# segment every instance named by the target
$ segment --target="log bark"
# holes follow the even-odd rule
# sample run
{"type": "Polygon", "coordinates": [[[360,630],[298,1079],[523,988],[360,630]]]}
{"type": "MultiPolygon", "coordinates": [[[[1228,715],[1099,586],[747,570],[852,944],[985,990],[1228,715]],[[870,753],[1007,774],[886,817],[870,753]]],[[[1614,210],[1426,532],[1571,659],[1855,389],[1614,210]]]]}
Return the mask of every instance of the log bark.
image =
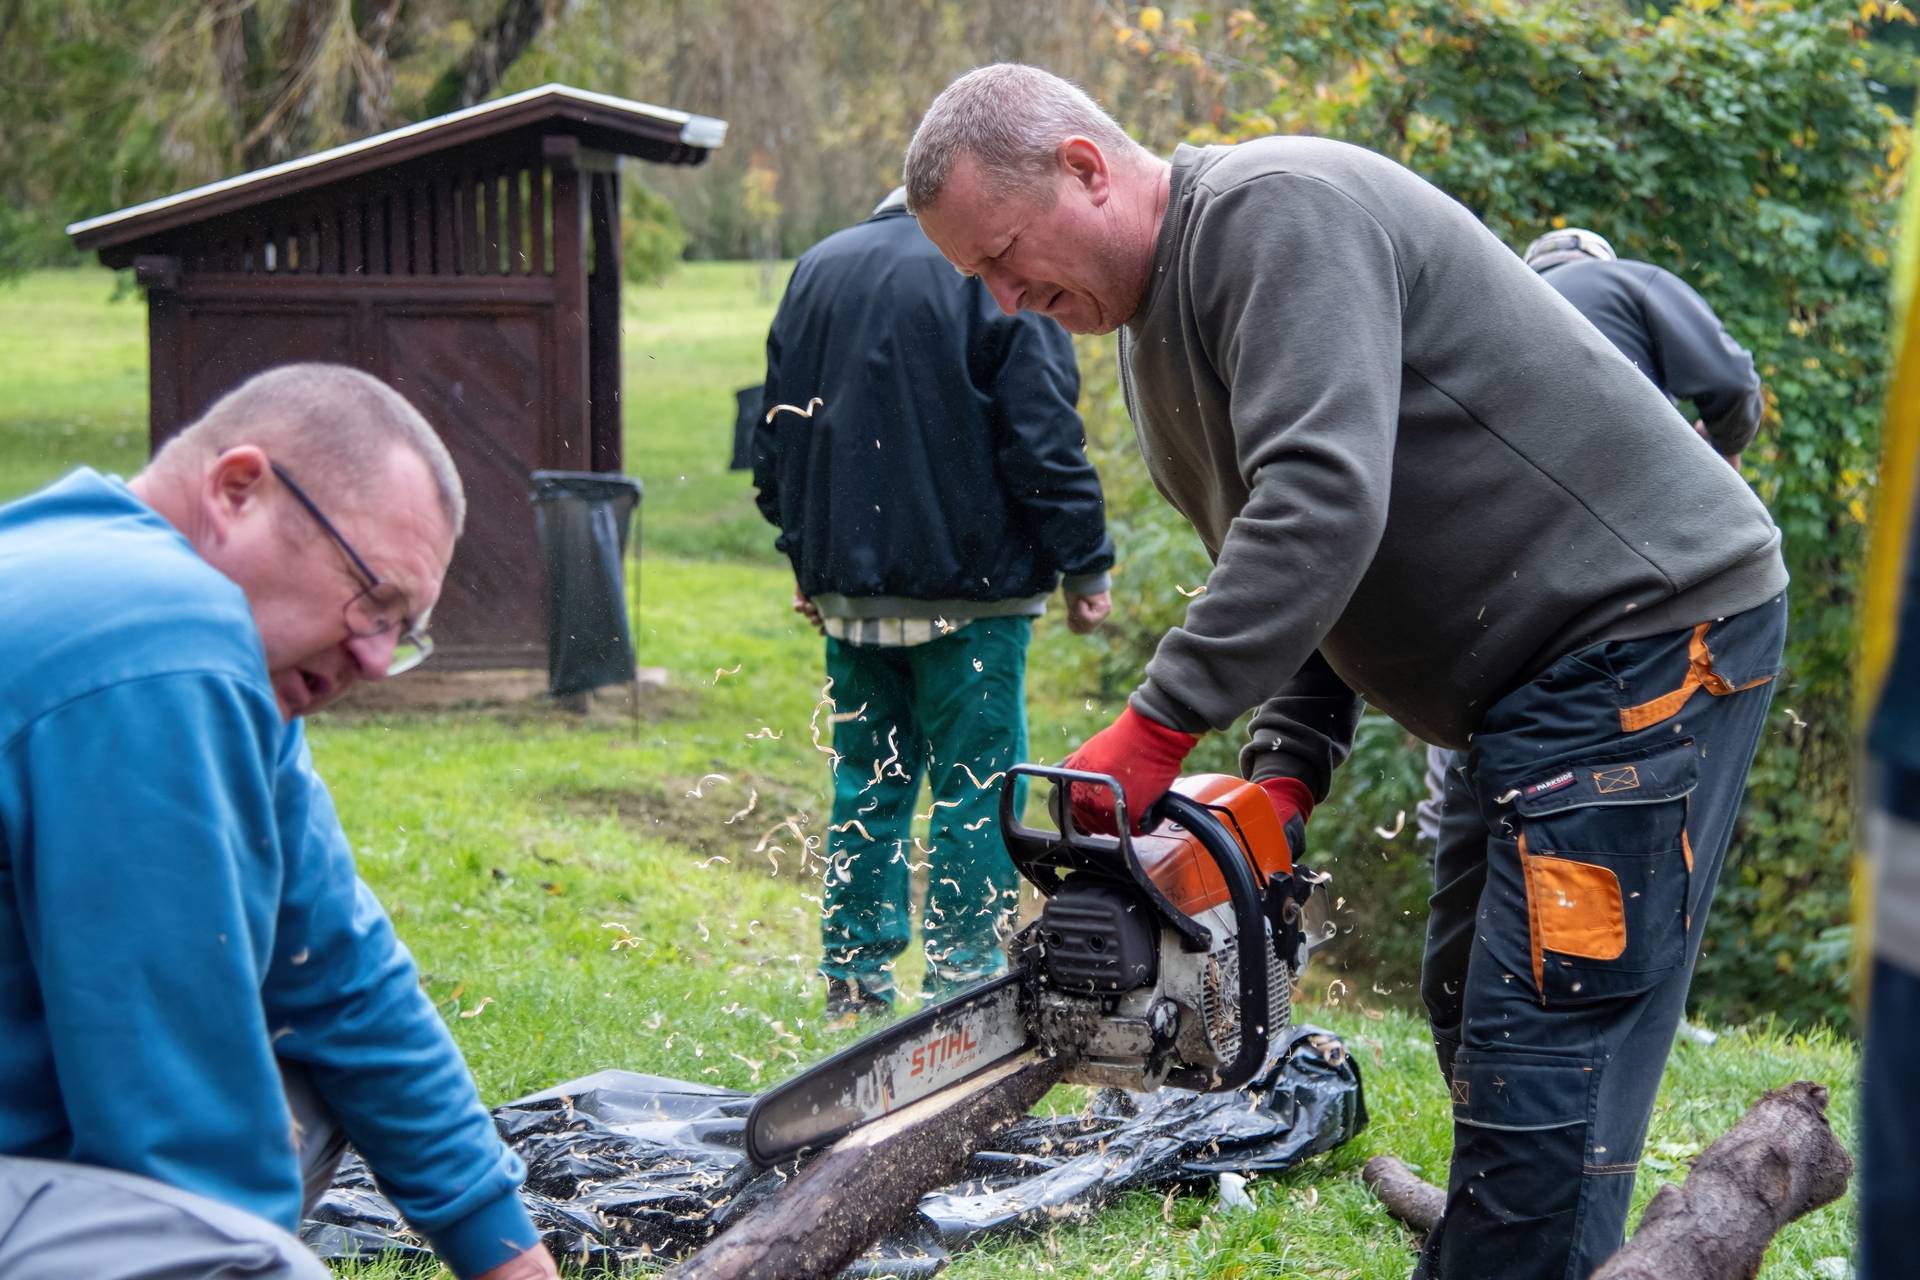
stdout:
{"type": "Polygon", "coordinates": [[[1785,1224],[1843,1195],[1854,1164],[1832,1131],[1826,1115],[1828,1091],[1816,1082],[1799,1081],[1763,1095],[1733,1127],[1702,1152],[1682,1185],[1664,1185],[1650,1202],[1632,1239],[1593,1275],[1592,1280],[1726,1280],[1756,1276],[1770,1241],[1785,1224]]]}
{"type": "MultiPolygon", "coordinates": [[[[1827,1120],[1828,1091],[1816,1082],[1800,1081],[1762,1095],[1734,1126],[1700,1153],[1683,1183],[1663,1185],[1650,1202],[1633,1237],[1590,1277],[1598,1280],[1753,1280],[1773,1238],[1787,1223],[1842,1196],[1854,1165],[1827,1120]]],[[[1362,1180],[1395,1218],[1422,1233],[1430,1231],[1444,1206],[1445,1192],[1419,1179],[1395,1156],[1378,1156],[1362,1169],[1362,1180]]]]}
{"type": "Polygon", "coordinates": [[[762,1201],[701,1251],[668,1273],[670,1280],[829,1280],[913,1208],[924,1194],[952,1181],[972,1154],[991,1137],[1026,1114],[1058,1079],[1064,1061],[1029,1054],[1003,1063],[955,1090],[925,1099],[852,1133],[800,1170],[792,1183],[762,1201]]]}
{"type": "Polygon", "coordinates": [[[1368,1160],[1361,1170],[1362,1182],[1376,1197],[1391,1216],[1421,1234],[1431,1231],[1444,1209],[1446,1197],[1444,1190],[1423,1180],[1395,1155],[1380,1155],[1368,1160]]]}

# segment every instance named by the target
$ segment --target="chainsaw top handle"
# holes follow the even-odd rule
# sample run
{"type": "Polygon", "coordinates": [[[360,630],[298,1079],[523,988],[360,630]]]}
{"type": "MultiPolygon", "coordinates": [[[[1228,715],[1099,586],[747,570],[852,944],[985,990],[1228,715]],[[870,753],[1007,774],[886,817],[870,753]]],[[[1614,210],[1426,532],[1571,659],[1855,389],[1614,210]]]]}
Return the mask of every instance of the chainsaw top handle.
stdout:
{"type": "MultiPolygon", "coordinates": [[[[1211,931],[1179,910],[1151,880],[1140,863],[1132,841],[1123,788],[1117,780],[1107,775],[1059,767],[1022,763],[1012,765],[1002,783],[1000,801],[1001,830],[1011,859],[1019,873],[1050,897],[1059,890],[1067,874],[1084,875],[1112,882],[1142,894],[1157,917],[1180,935],[1183,950],[1202,953],[1211,946],[1211,931]],[[1119,836],[1107,836],[1080,831],[1073,821],[1070,804],[1065,801],[1067,786],[1073,783],[1108,787],[1113,792],[1119,836]],[[1018,778],[1026,776],[1054,783],[1063,799],[1057,807],[1060,831],[1052,832],[1024,826],[1015,810],[1018,778]]],[[[1157,821],[1161,804],[1148,815],[1157,821]]]]}

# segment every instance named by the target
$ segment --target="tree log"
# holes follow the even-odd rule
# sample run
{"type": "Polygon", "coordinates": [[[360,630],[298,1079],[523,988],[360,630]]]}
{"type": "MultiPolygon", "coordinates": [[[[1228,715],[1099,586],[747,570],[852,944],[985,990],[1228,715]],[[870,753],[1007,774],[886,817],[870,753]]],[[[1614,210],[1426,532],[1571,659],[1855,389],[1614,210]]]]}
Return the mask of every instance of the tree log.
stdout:
{"type": "Polygon", "coordinates": [[[1428,1233],[1440,1217],[1445,1205],[1446,1195],[1444,1190],[1423,1180],[1395,1155],[1380,1155],[1368,1160],[1361,1170],[1361,1181],[1379,1200],[1390,1215],[1419,1233],[1428,1233]]]}
{"type": "Polygon", "coordinates": [[[765,1199],[698,1253],[668,1273],[670,1280],[829,1280],[913,1208],[924,1194],[950,1182],[981,1144],[1026,1114],[1058,1079],[1064,1061],[1030,1054],[1009,1060],[952,1090],[922,1100],[850,1134],[800,1170],[792,1183],[765,1199]]]}
{"type": "MultiPolygon", "coordinates": [[[[1729,1280],[1754,1278],[1773,1238],[1785,1224],[1842,1196],[1854,1166],[1827,1121],[1828,1090],[1815,1082],[1799,1081],[1764,1094],[1733,1127],[1702,1151],[1682,1184],[1665,1184],[1650,1201],[1632,1238],[1591,1276],[1591,1280],[1729,1280]]],[[[1445,1192],[1419,1179],[1396,1156],[1376,1156],[1362,1169],[1362,1179],[1392,1216],[1418,1231],[1429,1232],[1444,1206],[1445,1192]]]]}
{"type": "Polygon", "coordinates": [[[1854,1164],[1832,1132],[1826,1113],[1829,1092],[1816,1082],[1799,1081],[1764,1094],[1733,1127],[1699,1155],[1683,1184],[1663,1186],[1650,1202],[1632,1239],[1593,1275],[1592,1280],[1726,1280],[1756,1276],[1769,1243],[1783,1225],[1843,1195],[1854,1164]]]}

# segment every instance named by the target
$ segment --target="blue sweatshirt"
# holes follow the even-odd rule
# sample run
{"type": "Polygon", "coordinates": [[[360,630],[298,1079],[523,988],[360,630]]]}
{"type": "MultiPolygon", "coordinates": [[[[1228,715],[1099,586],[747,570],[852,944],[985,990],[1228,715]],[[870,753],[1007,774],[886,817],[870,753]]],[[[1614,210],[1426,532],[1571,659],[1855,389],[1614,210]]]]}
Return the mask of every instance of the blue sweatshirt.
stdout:
{"type": "Polygon", "coordinates": [[[500,1140],[441,1018],[419,988],[415,966],[357,872],[328,793],[314,772],[301,725],[282,722],[270,685],[262,646],[244,595],[124,485],[84,469],[0,511],[0,1154],[77,1161],[142,1174],[253,1212],[291,1231],[298,1226],[303,1189],[276,1057],[300,1062],[394,1203],[459,1275],[474,1275],[538,1240],[516,1191],[525,1168],[500,1140]]]}

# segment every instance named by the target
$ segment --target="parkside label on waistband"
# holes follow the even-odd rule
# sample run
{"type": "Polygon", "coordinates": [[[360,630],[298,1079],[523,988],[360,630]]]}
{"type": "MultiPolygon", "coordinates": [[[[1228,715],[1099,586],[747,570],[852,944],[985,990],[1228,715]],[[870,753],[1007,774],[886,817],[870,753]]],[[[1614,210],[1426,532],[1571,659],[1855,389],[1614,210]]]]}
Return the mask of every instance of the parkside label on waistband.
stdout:
{"type": "Polygon", "coordinates": [[[1537,783],[1529,785],[1523,789],[1523,797],[1532,798],[1559,790],[1574,782],[1576,776],[1571,769],[1537,783]]]}

